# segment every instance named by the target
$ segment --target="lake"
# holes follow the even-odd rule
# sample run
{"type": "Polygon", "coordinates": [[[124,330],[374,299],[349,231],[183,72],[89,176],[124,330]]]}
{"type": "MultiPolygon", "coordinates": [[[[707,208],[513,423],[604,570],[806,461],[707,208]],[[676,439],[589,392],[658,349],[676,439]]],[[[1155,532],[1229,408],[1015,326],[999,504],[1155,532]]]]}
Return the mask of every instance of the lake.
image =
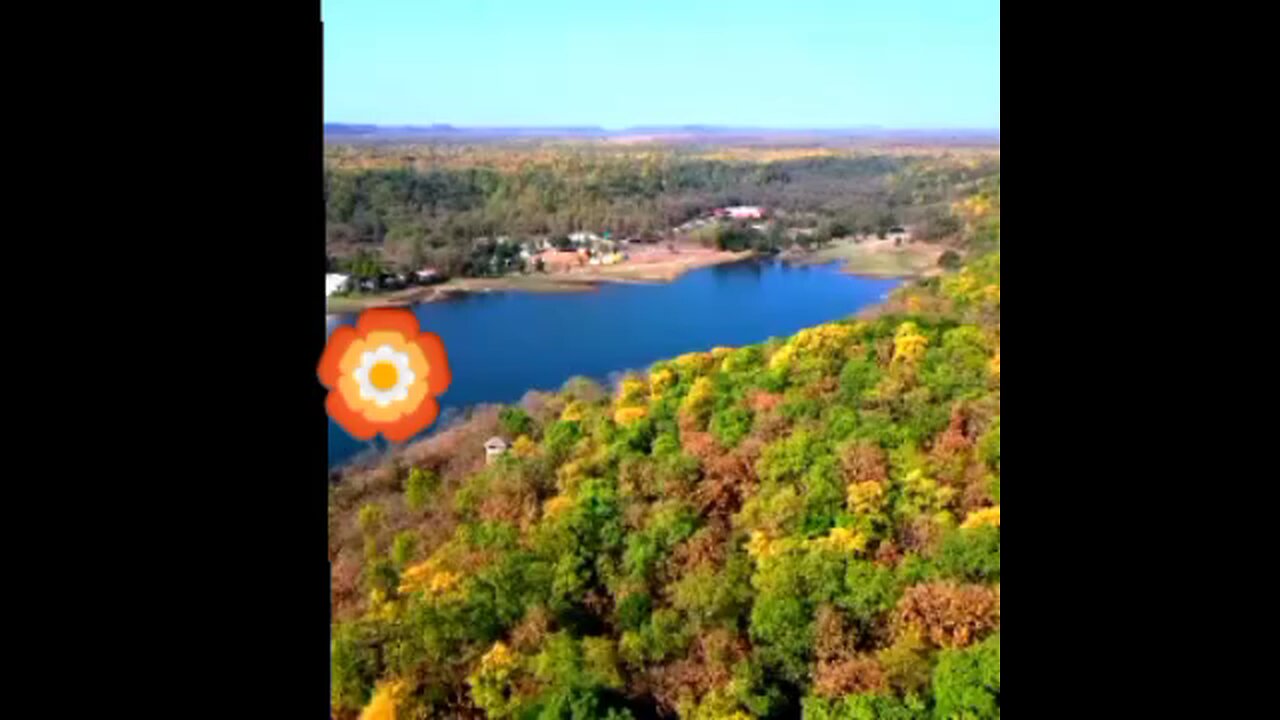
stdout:
{"type": "MultiPolygon", "coordinates": [[[[615,372],[643,369],[655,361],[718,346],[742,346],[792,334],[803,328],[844,317],[885,298],[902,280],[858,277],[840,273],[837,264],[797,267],[770,260],[743,262],[691,271],[669,284],[643,285],[606,284],[593,292],[550,294],[507,292],[473,294],[412,307],[422,329],[438,334],[445,346],[453,375],[450,389],[438,398],[442,411],[435,428],[465,407],[481,403],[512,403],[530,389],[556,390],[571,376],[582,375],[606,382],[615,372]]],[[[370,442],[356,441],[330,420],[328,438],[329,465],[333,468],[365,450],[386,448],[380,437],[370,442]]],[[[355,324],[355,314],[327,315],[326,333],[341,324],[355,324]]]]}

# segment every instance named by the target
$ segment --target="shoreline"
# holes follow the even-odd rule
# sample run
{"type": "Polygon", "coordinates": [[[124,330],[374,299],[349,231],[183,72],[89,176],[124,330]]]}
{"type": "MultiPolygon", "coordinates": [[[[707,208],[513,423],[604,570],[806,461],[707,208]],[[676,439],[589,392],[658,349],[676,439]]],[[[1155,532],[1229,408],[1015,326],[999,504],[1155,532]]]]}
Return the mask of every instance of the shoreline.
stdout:
{"type": "Polygon", "coordinates": [[[609,266],[603,269],[557,273],[534,273],[486,278],[453,278],[441,284],[415,287],[374,295],[330,297],[326,299],[326,314],[351,313],[374,307],[407,307],[421,303],[437,302],[475,293],[502,292],[563,293],[595,291],[603,284],[621,284],[640,285],[670,283],[689,271],[746,260],[758,256],[753,250],[736,253],[728,252],[666,261],[609,266]]]}
{"type": "MultiPolygon", "coordinates": [[[[501,407],[503,402],[480,402],[456,409],[456,414],[432,429],[430,435],[416,438],[402,445],[378,448],[367,447],[329,467],[327,471],[331,482],[344,480],[349,474],[373,471],[379,464],[393,458],[402,458],[414,448],[430,441],[438,433],[468,422],[473,413],[501,407]]],[[[656,284],[672,281],[687,271],[760,257],[759,253],[747,251],[732,259],[704,263],[696,267],[688,267],[668,279],[642,281],[619,277],[603,279],[585,274],[570,274],[574,279],[567,281],[561,280],[547,284],[563,286],[560,290],[545,289],[535,290],[505,288],[497,291],[556,292],[587,292],[595,289],[604,282],[623,284],[656,284]]],[[[942,273],[943,269],[935,265],[910,274],[851,269],[849,260],[838,257],[822,257],[822,250],[789,256],[785,253],[773,256],[778,261],[798,266],[823,265],[841,262],[839,272],[850,275],[878,279],[900,279],[907,281],[942,273]]],[[[419,302],[430,302],[458,295],[486,291],[475,288],[450,288],[446,284],[410,289],[425,292],[433,297],[419,302]]],[[[518,280],[528,276],[512,276],[503,278],[461,278],[459,282],[474,281],[471,285],[507,285],[512,278],[518,280]]],[[[857,317],[883,308],[888,300],[887,296],[870,303],[848,317],[857,317]]],[[[527,388],[526,393],[556,393],[554,389],[527,388]]],[[[328,313],[355,312],[359,310],[335,310],[330,306],[328,313]]]]}
{"type": "MultiPolygon", "coordinates": [[[[402,459],[408,454],[417,452],[441,433],[468,423],[476,412],[495,411],[508,403],[486,401],[452,409],[454,413],[431,428],[430,434],[412,439],[401,445],[387,445],[380,435],[375,442],[384,443],[384,447],[365,447],[328,468],[327,472],[330,482],[342,482],[350,475],[371,472],[389,460],[402,459]]],[[[625,278],[587,279],[578,276],[573,281],[558,284],[574,286],[560,291],[567,292],[585,292],[594,289],[604,282],[624,284],[657,284],[664,281],[639,281],[625,278]]],[[[810,252],[800,258],[794,257],[774,256],[777,260],[801,266],[822,265],[841,262],[840,258],[813,257],[819,253],[810,252]]],[[[857,272],[846,269],[847,262],[838,270],[844,274],[880,279],[900,278],[907,281],[935,273],[932,269],[908,275],[902,273],[877,275],[872,272],[857,272]]],[[[446,297],[484,291],[473,289],[447,289],[441,286],[414,289],[427,291],[442,290],[439,294],[446,297]]],[[[849,317],[857,317],[867,312],[874,312],[886,306],[888,295],[867,304],[849,317]]],[[[759,253],[747,252],[740,258],[705,264],[699,267],[707,267],[759,257],[759,253]]],[[[477,280],[489,284],[501,284],[511,278],[468,278],[462,280],[477,280]]],[[[553,394],[559,391],[553,388],[526,388],[525,393],[553,394]]],[[[606,382],[600,378],[590,378],[604,386],[606,382]]],[[[557,292],[554,290],[524,290],[532,292],[557,292]]],[[[437,296],[428,302],[443,298],[437,296]]],[[[690,267],[686,271],[700,268],[690,267]]],[[[331,306],[329,313],[335,312],[331,306]]]]}

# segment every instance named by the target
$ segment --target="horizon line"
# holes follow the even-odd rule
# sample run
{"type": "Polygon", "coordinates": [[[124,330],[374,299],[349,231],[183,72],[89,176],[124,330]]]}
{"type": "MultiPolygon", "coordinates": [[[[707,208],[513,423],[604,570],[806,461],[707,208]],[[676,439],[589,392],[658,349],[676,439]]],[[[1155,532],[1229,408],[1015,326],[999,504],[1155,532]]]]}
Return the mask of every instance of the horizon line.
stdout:
{"type": "Polygon", "coordinates": [[[445,122],[433,122],[429,123],[411,122],[380,123],[352,121],[326,121],[322,124],[329,126],[367,127],[395,129],[413,128],[418,129],[440,129],[447,128],[464,130],[469,129],[484,130],[523,129],[584,129],[614,131],[658,129],[669,130],[721,129],[728,130],[766,130],[781,131],[849,130],[922,131],[966,131],[999,132],[1000,127],[955,125],[937,126],[911,125],[892,126],[873,124],[843,125],[816,125],[812,126],[796,125],[781,126],[759,125],[741,125],[706,123],[644,123],[621,126],[611,126],[595,124],[563,123],[545,124],[456,124],[445,122]]]}

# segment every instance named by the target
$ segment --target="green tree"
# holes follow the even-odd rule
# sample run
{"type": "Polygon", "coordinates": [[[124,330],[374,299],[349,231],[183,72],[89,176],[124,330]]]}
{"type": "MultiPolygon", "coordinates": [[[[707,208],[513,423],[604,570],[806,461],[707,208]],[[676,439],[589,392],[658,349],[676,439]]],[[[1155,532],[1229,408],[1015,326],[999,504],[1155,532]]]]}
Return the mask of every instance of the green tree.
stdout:
{"type": "Polygon", "coordinates": [[[397,568],[403,568],[409,563],[416,548],[417,542],[416,534],[410,531],[404,531],[396,535],[393,541],[392,552],[392,561],[397,568]]]}
{"type": "Polygon", "coordinates": [[[407,505],[415,511],[423,508],[439,486],[439,479],[435,472],[424,468],[414,467],[410,470],[405,486],[405,497],[407,505]]]}
{"type": "Polygon", "coordinates": [[[983,526],[978,528],[950,531],[944,538],[939,551],[936,563],[941,572],[945,575],[956,579],[974,582],[1000,582],[1000,528],[983,526]]]}
{"type": "Polygon", "coordinates": [[[513,438],[523,435],[532,435],[534,427],[533,419],[521,408],[514,406],[507,406],[500,411],[499,422],[503,432],[513,438]]]}
{"type": "Polygon", "coordinates": [[[382,639],[374,626],[368,623],[352,623],[335,625],[331,645],[331,677],[332,703],[335,708],[356,711],[369,702],[375,682],[381,671],[379,660],[378,647],[382,639]]]}
{"type": "Polygon", "coordinates": [[[941,652],[933,680],[935,707],[934,716],[940,720],[997,720],[1000,716],[1000,635],[996,633],[977,645],[963,649],[946,649],[941,652]]]}
{"type": "Polygon", "coordinates": [[[347,269],[349,273],[359,280],[370,279],[377,280],[385,270],[385,265],[377,252],[360,248],[347,262],[347,269]]]}

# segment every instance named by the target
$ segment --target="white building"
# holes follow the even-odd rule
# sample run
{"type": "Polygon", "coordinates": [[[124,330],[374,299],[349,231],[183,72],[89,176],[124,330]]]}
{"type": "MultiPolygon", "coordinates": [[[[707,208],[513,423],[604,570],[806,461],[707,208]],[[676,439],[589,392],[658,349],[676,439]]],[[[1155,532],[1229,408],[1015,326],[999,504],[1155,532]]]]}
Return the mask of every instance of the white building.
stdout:
{"type": "Polygon", "coordinates": [[[508,447],[506,442],[500,436],[493,436],[484,443],[484,447],[486,454],[486,464],[490,464],[498,457],[505,453],[508,447]]]}
{"type": "Polygon", "coordinates": [[[724,208],[724,212],[730,217],[740,219],[759,219],[764,217],[764,209],[757,206],[735,206],[724,208]]]}
{"type": "Polygon", "coordinates": [[[341,290],[347,286],[351,276],[338,273],[326,273],[326,298],[341,290]]]}

